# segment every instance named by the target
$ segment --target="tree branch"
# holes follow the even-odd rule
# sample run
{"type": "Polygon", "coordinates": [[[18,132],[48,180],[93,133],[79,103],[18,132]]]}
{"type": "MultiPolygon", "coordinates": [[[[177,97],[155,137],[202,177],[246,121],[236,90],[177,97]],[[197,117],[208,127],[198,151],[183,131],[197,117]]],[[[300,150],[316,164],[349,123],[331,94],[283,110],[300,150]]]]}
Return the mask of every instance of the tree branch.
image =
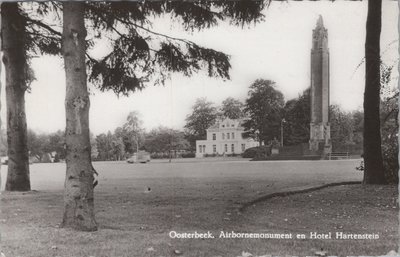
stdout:
{"type": "Polygon", "coordinates": [[[383,120],[382,124],[386,123],[390,116],[398,110],[395,108],[394,108],[391,110],[390,111],[387,115],[386,114],[383,120]]]}
{"type": "MultiPolygon", "coordinates": [[[[156,32],[144,27],[132,22],[129,22],[114,15],[109,13],[114,19],[128,26],[132,26],[143,30],[154,35],[161,36],[171,40],[179,41],[193,46],[198,46],[193,42],[185,39],[173,37],[160,33],[156,32]]],[[[92,6],[91,5],[87,5],[87,7],[97,14],[103,21],[105,21],[104,17],[92,6]]]]}
{"type": "Polygon", "coordinates": [[[61,32],[59,32],[55,30],[49,26],[38,20],[31,19],[27,17],[23,17],[27,20],[26,21],[39,26],[40,27],[41,27],[47,30],[52,33],[61,37],[62,36],[61,32]]]}

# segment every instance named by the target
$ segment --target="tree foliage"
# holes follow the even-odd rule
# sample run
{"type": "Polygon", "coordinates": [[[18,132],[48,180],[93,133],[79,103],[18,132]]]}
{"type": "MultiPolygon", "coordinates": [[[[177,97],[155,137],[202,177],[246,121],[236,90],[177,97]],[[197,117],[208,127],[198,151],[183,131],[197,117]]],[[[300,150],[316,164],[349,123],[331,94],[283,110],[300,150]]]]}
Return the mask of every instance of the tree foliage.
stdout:
{"type": "Polygon", "coordinates": [[[308,143],[310,136],[310,89],[306,89],[298,98],[287,101],[284,108],[284,114],[283,114],[285,121],[283,125],[284,133],[284,145],[295,145],[301,143],[308,143]]]}
{"type": "Polygon", "coordinates": [[[382,148],[383,166],[386,180],[388,183],[392,183],[399,184],[398,170],[399,172],[399,162],[398,157],[399,153],[398,136],[399,129],[398,120],[399,109],[398,106],[398,101],[399,93],[397,92],[392,96],[384,99],[381,105],[382,143],[382,148]]]}
{"type": "Polygon", "coordinates": [[[131,153],[135,152],[143,145],[144,141],[144,133],[143,122],[140,117],[140,115],[137,111],[133,111],[128,114],[126,122],[123,125],[121,133],[122,132],[123,133],[124,143],[126,147],[126,151],[131,153]]]}
{"type": "Polygon", "coordinates": [[[352,146],[356,145],[355,139],[356,123],[356,119],[354,119],[354,113],[348,112],[343,111],[338,105],[331,105],[329,109],[331,136],[332,150],[338,152],[350,152],[350,150],[354,148],[352,146]]]}
{"type": "MultiPolygon", "coordinates": [[[[158,32],[152,25],[153,18],[162,16],[171,18],[185,29],[190,31],[204,29],[216,26],[222,21],[228,20],[232,25],[243,26],[262,21],[264,16],[261,12],[269,1],[259,1],[242,0],[238,1],[139,1],[117,2],[85,2],[85,15],[88,31],[87,46],[89,50],[96,47],[99,37],[103,42],[107,38],[112,48],[110,52],[99,58],[94,58],[87,51],[87,62],[89,69],[88,80],[103,91],[112,90],[117,94],[127,95],[131,92],[143,89],[146,85],[161,84],[175,71],[188,77],[202,70],[212,77],[229,78],[230,65],[228,56],[220,51],[200,46],[194,42],[182,38],[174,37],[158,32]]],[[[29,26],[26,26],[29,38],[27,48],[32,54],[61,54],[61,34],[60,30],[62,6],[59,2],[33,2],[20,4],[29,15],[23,15],[29,26]]]]}
{"type": "Polygon", "coordinates": [[[95,140],[96,144],[97,156],[94,158],[97,160],[121,160],[137,151],[137,149],[142,147],[144,143],[145,139],[145,131],[143,127],[143,122],[140,118],[140,114],[136,111],[131,111],[128,115],[125,123],[115,129],[114,134],[110,131],[106,134],[104,133],[97,135],[95,140]]]}
{"type": "Polygon", "coordinates": [[[210,127],[215,124],[217,117],[217,109],[214,105],[214,103],[210,102],[205,98],[198,98],[192,108],[192,112],[186,118],[186,122],[185,129],[187,134],[187,138],[190,142],[192,146],[195,145],[195,141],[198,140],[206,139],[206,130],[210,127]]]}
{"type": "Polygon", "coordinates": [[[184,132],[164,127],[160,127],[151,130],[149,133],[146,133],[144,147],[148,152],[153,153],[164,153],[174,151],[185,150],[190,148],[189,143],[185,138],[184,132]]]}
{"type": "Polygon", "coordinates": [[[383,165],[386,181],[389,183],[399,184],[399,162],[398,157],[399,152],[398,143],[399,123],[398,119],[399,115],[399,93],[398,89],[394,89],[391,85],[393,78],[393,74],[392,72],[394,65],[386,65],[382,63],[381,66],[381,86],[382,84],[381,93],[380,116],[381,126],[382,148],[383,165]]]}
{"type": "Polygon", "coordinates": [[[28,148],[30,157],[36,157],[40,162],[44,154],[49,153],[55,152],[56,154],[57,160],[65,159],[65,134],[63,131],[59,131],[52,133],[37,133],[29,128],[28,133],[28,148]]]}
{"type": "Polygon", "coordinates": [[[275,82],[270,80],[257,79],[250,87],[245,105],[245,111],[249,118],[243,124],[246,130],[246,135],[265,143],[267,143],[279,137],[280,129],[280,125],[282,118],[282,113],[284,105],[284,98],[282,93],[275,88],[275,82]]]}
{"type": "Polygon", "coordinates": [[[222,103],[221,109],[220,107],[221,116],[224,117],[231,119],[240,119],[245,117],[244,110],[244,105],[240,100],[230,97],[226,98],[222,103]]]}
{"type": "Polygon", "coordinates": [[[107,161],[110,160],[118,160],[118,156],[120,152],[120,145],[117,143],[118,141],[117,137],[113,135],[109,130],[108,133],[104,133],[97,135],[95,139],[96,143],[97,152],[98,154],[96,157],[97,160],[107,161]]]}

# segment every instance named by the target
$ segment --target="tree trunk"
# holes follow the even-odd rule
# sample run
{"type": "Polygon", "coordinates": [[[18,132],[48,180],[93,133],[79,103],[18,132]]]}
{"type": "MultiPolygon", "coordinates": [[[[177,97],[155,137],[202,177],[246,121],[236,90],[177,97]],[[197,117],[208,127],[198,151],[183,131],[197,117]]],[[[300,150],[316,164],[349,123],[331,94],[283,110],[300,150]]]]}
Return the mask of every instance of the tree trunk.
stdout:
{"type": "Polygon", "coordinates": [[[85,44],[86,31],[84,23],[84,2],[63,2],[63,53],[66,76],[66,97],[65,101],[66,115],[66,163],[67,167],[65,184],[64,201],[64,213],[62,227],[70,227],[78,230],[89,231],[97,230],[97,226],[94,215],[94,197],[93,186],[94,178],[93,169],[91,161],[91,151],[89,127],[89,108],[90,104],[87,88],[87,80],[85,60],[85,55],[86,51],[85,44]]]}
{"type": "MultiPolygon", "coordinates": [[[[3,46],[2,42],[1,33],[0,34],[0,60],[3,60],[2,59],[2,54],[3,46]]],[[[1,12],[2,6],[0,3],[0,30],[2,30],[2,17],[1,12]]],[[[0,191],[2,190],[1,185],[2,185],[1,172],[0,174],[0,191]]],[[[0,77],[2,73],[2,68],[1,61],[0,62],[0,77]]],[[[2,89],[1,79],[0,81],[0,99],[1,97],[1,87],[2,89]]],[[[1,143],[3,140],[2,135],[0,134],[0,141],[1,143]]],[[[0,172],[1,170],[1,160],[0,158],[0,172]]],[[[0,128],[2,124],[1,119],[0,120],[0,128]]],[[[0,102],[0,111],[1,109],[1,100],[0,102]]],[[[1,134],[1,128],[0,131],[1,134]]]]}
{"type": "Polygon", "coordinates": [[[365,167],[363,184],[382,184],[386,183],[384,173],[381,146],[380,121],[380,73],[380,45],[382,0],[368,0],[368,12],[366,28],[365,56],[366,60],[366,74],[364,98],[364,159],[365,167]]]}
{"type": "Polygon", "coordinates": [[[27,88],[27,68],[28,68],[25,51],[25,21],[20,14],[17,3],[2,3],[1,9],[2,13],[2,25],[1,29],[2,33],[2,48],[4,53],[3,60],[6,71],[6,96],[7,118],[7,132],[8,154],[8,172],[6,186],[6,191],[27,191],[31,190],[30,184],[29,163],[29,157],[27,143],[27,127],[25,109],[25,92],[27,88]]]}

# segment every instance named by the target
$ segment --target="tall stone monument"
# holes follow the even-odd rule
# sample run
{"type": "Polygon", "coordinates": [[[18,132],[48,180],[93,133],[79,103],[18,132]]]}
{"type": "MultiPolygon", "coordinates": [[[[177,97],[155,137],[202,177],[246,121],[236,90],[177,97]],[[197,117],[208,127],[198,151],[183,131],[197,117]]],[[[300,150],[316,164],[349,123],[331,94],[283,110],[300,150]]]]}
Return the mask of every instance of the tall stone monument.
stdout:
{"type": "Polygon", "coordinates": [[[311,114],[309,149],[313,152],[325,155],[332,151],[331,148],[329,114],[329,60],[328,37],[327,29],[324,26],[322,16],[319,16],[316,27],[313,31],[312,39],[311,60],[311,114]]]}

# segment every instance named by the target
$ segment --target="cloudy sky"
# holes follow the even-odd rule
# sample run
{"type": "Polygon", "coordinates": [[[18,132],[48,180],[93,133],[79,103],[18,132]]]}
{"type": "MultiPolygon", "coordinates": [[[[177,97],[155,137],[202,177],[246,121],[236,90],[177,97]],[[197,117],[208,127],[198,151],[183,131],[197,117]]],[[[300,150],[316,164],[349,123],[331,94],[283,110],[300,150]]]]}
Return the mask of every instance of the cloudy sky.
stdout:
{"type": "MultiPolygon", "coordinates": [[[[225,81],[209,78],[203,74],[197,74],[188,79],[176,74],[163,87],[148,86],[145,90],[133,94],[128,97],[117,97],[111,92],[102,93],[92,87],[90,118],[91,131],[96,135],[114,129],[123,124],[129,112],[135,110],[139,112],[147,130],[161,125],[181,129],[185,123],[185,118],[190,112],[190,108],[198,97],[204,97],[218,105],[227,97],[234,97],[244,101],[250,84],[258,78],[269,79],[276,81],[278,89],[283,92],[286,100],[296,97],[310,85],[310,60],[311,36],[319,14],[323,16],[325,26],[328,30],[331,74],[331,103],[341,105],[344,110],[353,110],[362,108],[364,80],[364,64],[357,68],[362,61],[364,56],[365,24],[367,12],[367,2],[337,1],[333,2],[273,2],[269,9],[265,10],[265,21],[259,25],[242,28],[223,24],[210,30],[188,33],[182,30],[178,24],[165,19],[154,21],[152,30],[190,39],[201,45],[225,52],[231,56],[231,80],[225,81]]],[[[36,131],[51,132],[65,127],[64,99],[65,95],[65,78],[61,58],[44,57],[33,60],[33,66],[38,80],[33,83],[31,93],[26,95],[26,103],[28,126],[36,131]]],[[[398,9],[396,1],[384,1],[383,12],[382,50],[384,61],[391,65],[397,58],[397,23],[398,9]]],[[[6,108],[2,107],[3,121],[6,108]]]]}

